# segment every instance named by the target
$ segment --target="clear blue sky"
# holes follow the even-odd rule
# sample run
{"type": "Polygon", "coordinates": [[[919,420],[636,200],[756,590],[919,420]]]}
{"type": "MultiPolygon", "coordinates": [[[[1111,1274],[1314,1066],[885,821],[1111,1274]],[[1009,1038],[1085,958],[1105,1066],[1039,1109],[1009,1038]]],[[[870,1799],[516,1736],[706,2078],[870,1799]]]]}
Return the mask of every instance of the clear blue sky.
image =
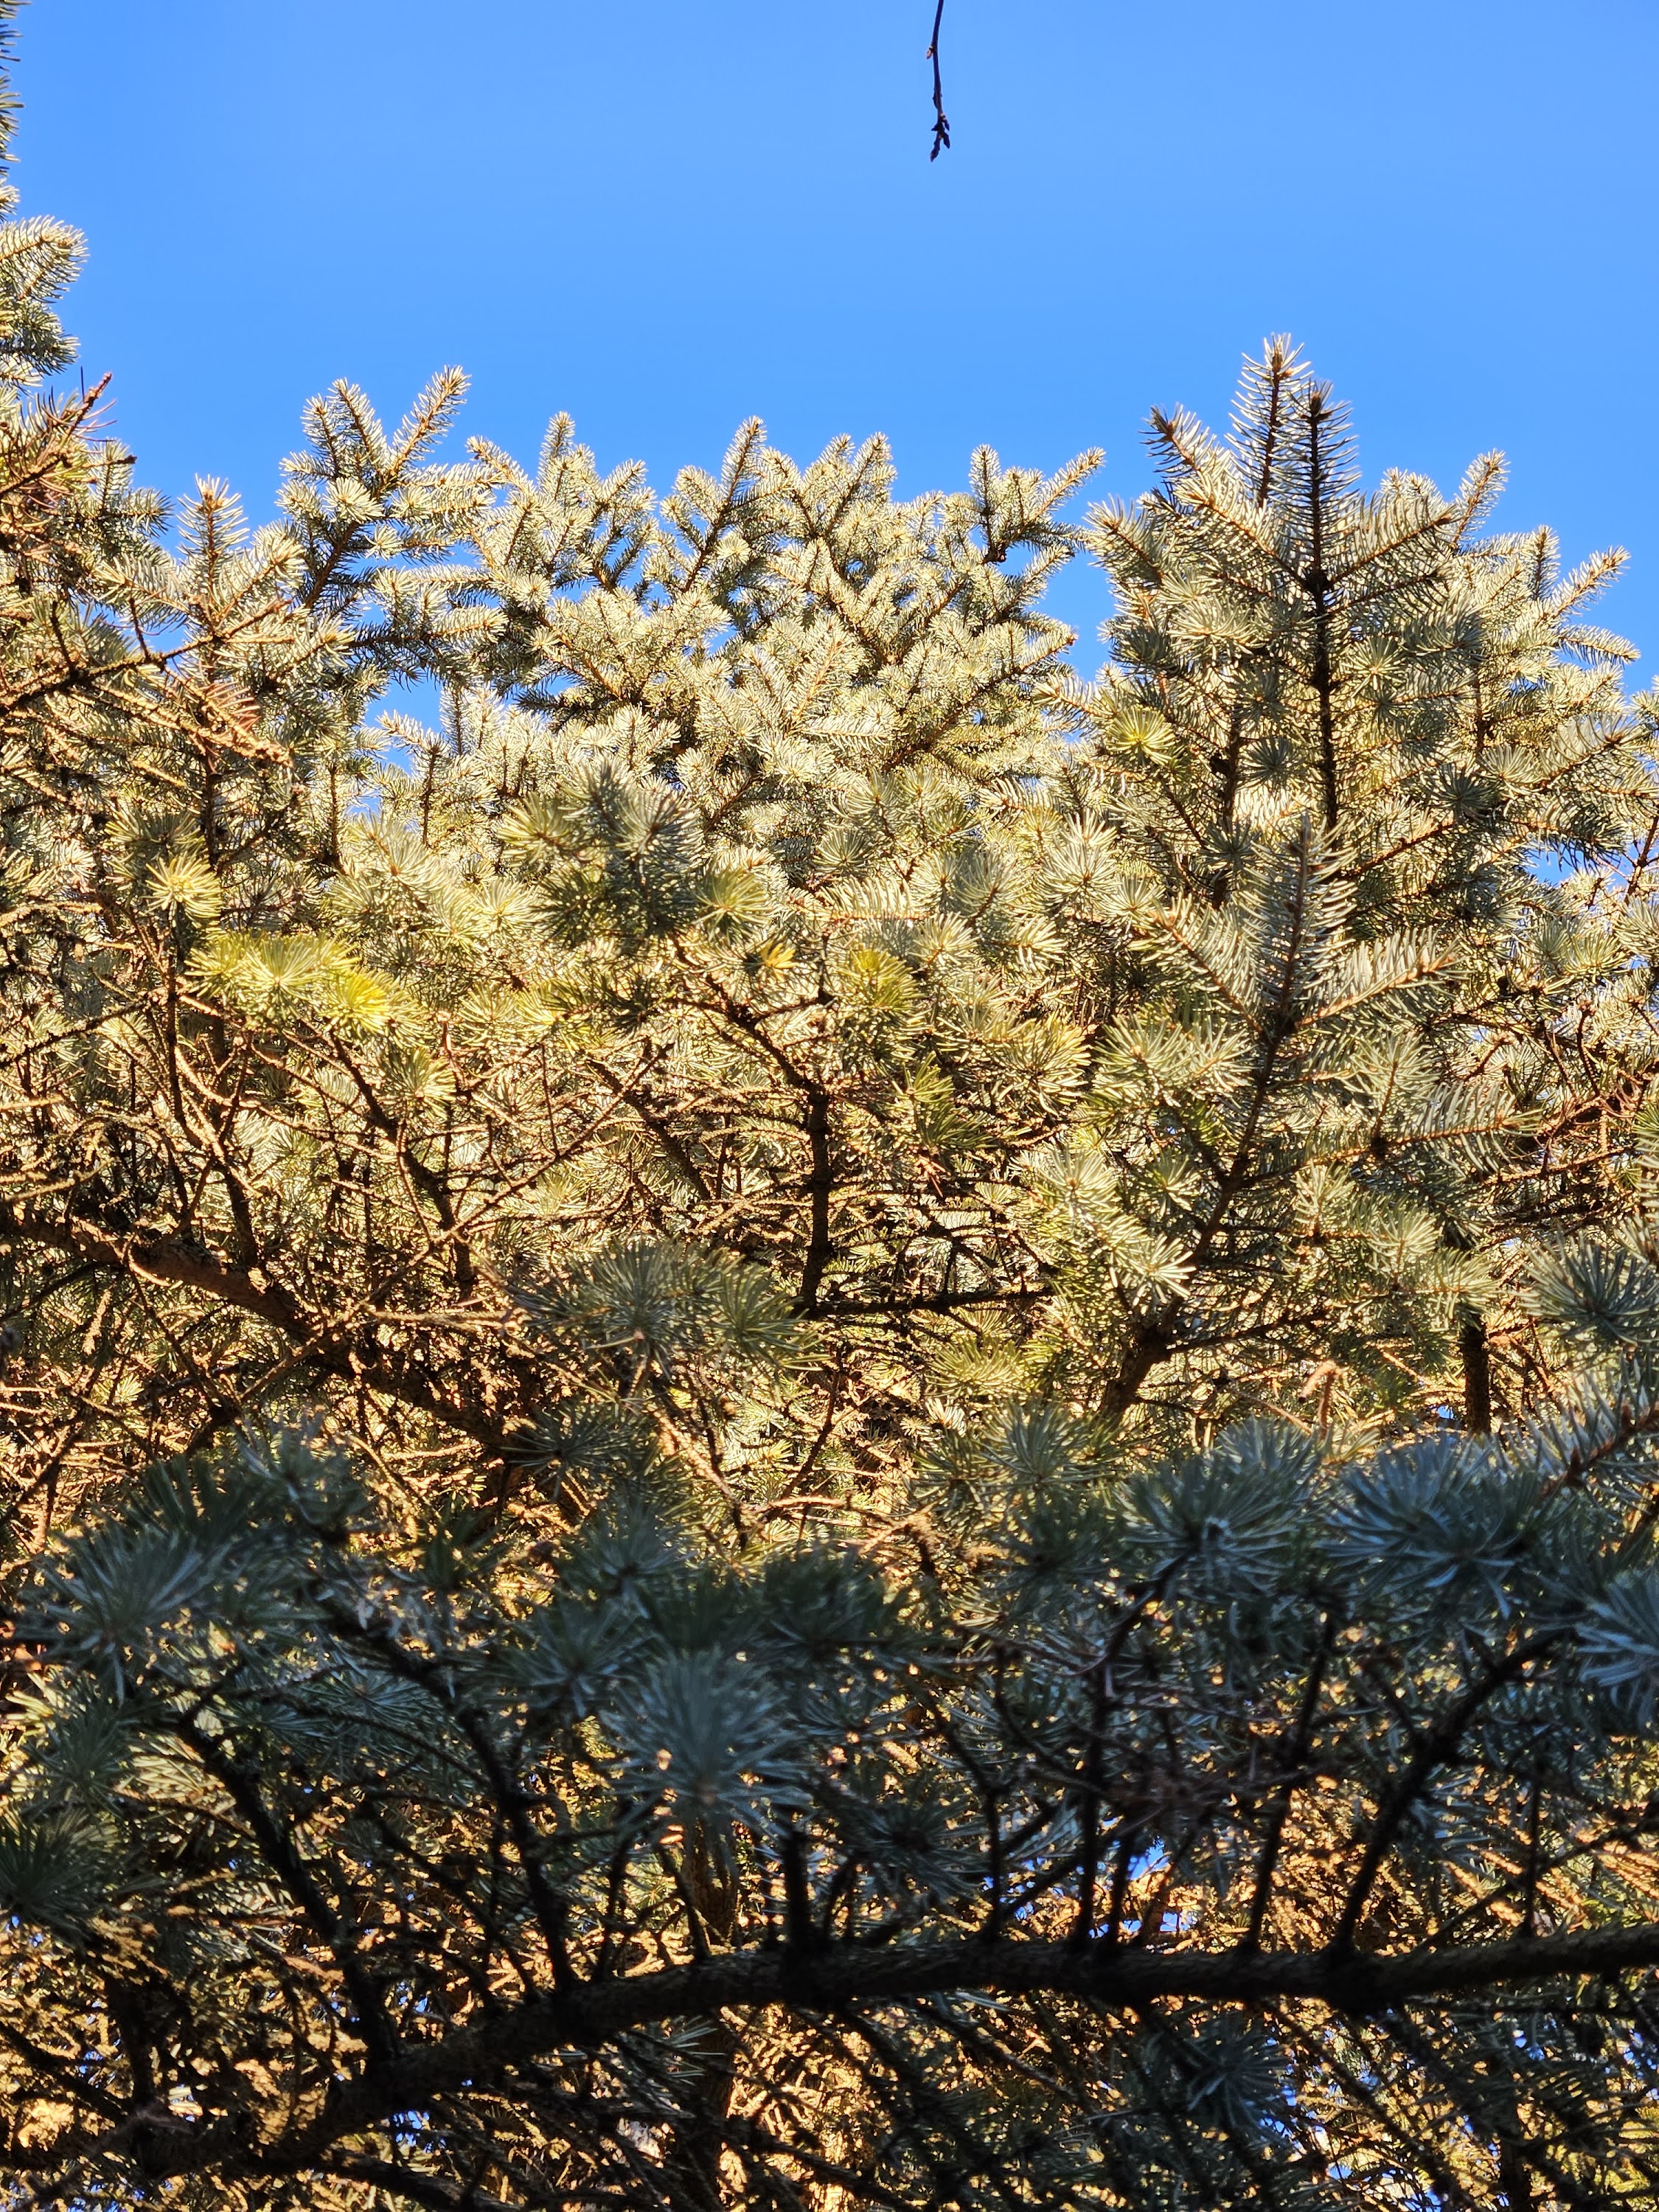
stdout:
{"type": "MultiPolygon", "coordinates": [[[[1659,443],[1655,418],[1659,8],[1653,0],[947,0],[945,62],[956,149],[928,166],[927,0],[35,0],[22,19],[20,185],[27,208],[62,214],[88,232],[92,258],[70,310],[88,374],[114,371],[118,424],[150,483],[177,494],[200,471],[228,477],[262,514],[307,394],[347,374],[395,415],[433,368],[457,360],[473,374],[470,423],[532,459],[548,414],[566,408],[606,462],[641,455],[663,483],[683,459],[715,460],[740,417],[761,412],[778,442],[805,454],[837,431],[890,433],[907,489],[957,482],[975,442],[1045,465],[1087,444],[1108,448],[1103,483],[1127,495],[1147,480],[1139,426],[1153,402],[1223,414],[1240,353],[1288,327],[1355,407],[1366,472],[1406,465],[1451,482],[1476,450],[1502,446],[1514,465],[1505,521],[1554,523],[1571,557],[1615,541],[1635,556],[1606,612],[1659,663],[1659,443]]],[[[1103,609],[1099,580],[1073,574],[1061,609],[1088,633],[1103,609]]]]}

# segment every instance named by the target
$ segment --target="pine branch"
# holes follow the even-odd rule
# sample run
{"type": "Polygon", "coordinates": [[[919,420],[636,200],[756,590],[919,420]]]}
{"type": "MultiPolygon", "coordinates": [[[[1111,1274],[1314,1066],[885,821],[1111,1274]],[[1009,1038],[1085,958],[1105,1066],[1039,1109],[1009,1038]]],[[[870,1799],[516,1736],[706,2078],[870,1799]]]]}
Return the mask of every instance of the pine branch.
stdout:
{"type": "Polygon", "coordinates": [[[1558,1630],[1520,1640],[1501,1659],[1486,1669],[1421,1736],[1407,1765],[1382,1798],[1371,1823],[1361,1865],[1348,1888],[1332,1947],[1339,1954],[1351,1949],[1382,1867],[1405,1822],[1440,1768],[1455,1757],[1470,1726],[1494,1697],[1559,1644],[1565,1632],[1558,1630]]]}
{"type": "Polygon", "coordinates": [[[189,1718],[179,1719],[173,1732],[223,1788],[243,1817],[270,1868],[294,1899],[307,1923],[333,1954],[351,1999],[371,2067],[394,2063],[402,2045],[387,2010],[384,1989],[363,1960],[350,1922],[330,1902],[295,1841],[266,1802],[258,1776],[189,1718]]]}
{"type": "MultiPolygon", "coordinates": [[[[366,2071],[336,2092],[327,2112],[261,2148],[258,2171],[298,2175],[325,2160],[333,2145],[400,2112],[421,2109],[481,2077],[562,2047],[598,2052],[629,2031],[730,2009],[749,2013],[774,2006],[818,2014],[948,1993],[992,1996],[1072,1995],[1113,2013],[1176,1999],[1246,2008],[1274,2002],[1308,2002],[1360,2021],[1404,2007],[1454,2014],[1471,1996],[1557,1980],[1607,1977],[1659,1967],[1659,1921],[1390,1955],[1334,1947],[1316,1952],[1211,1953],[1128,1948],[1100,1938],[1087,1945],[971,1936],[957,1942],[875,1948],[846,1942],[787,1955],[748,1951],[588,1985],[511,2009],[366,2071]]],[[[204,2170],[223,2154],[213,2130],[184,2129],[159,2154],[173,2176],[204,2170]]]]}

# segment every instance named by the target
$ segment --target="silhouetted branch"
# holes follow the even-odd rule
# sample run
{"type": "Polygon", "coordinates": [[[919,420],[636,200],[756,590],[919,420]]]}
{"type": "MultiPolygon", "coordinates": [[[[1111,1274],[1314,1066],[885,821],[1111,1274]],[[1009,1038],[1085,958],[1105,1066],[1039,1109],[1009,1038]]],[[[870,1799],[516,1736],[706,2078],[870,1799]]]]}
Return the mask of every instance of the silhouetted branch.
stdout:
{"type": "MultiPolygon", "coordinates": [[[[1172,1997],[1248,2008],[1277,2001],[1312,2002],[1352,2018],[1373,2017],[1400,2007],[1448,2004],[1516,1984],[1651,1970],[1659,1964],[1659,1922],[1393,1954],[1365,1954],[1339,1945],[1315,1952],[1133,1950],[1101,1939],[1086,1944],[981,1938],[878,1949],[849,1941],[805,1958],[788,1948],[738,1952],[541,1996],[423,2045],[407,2045],[393,2063],[372,2063],[331,2097],[327,2106],[247,2160],[264,2172],[299,2173],[320,2163],[335,2142],[506,2066],[516,2066],[560,2046],[595,2051],[628,2031],[732,2008],[745,2010],[781,2005],[824,2013],[851,2003],[887,2004],[942,1992],[1075,1995],[1106,2009],[1135,2008],[1172,1997]]],[[[230,2148],[212,2125],[179,2128],[167,2147],[165,2171],[177,2175],[213,2167],[230,2148]]]]}
{"type": "Polygon", "coordinates": [[[951,146],[950,126],[943,103],[942,83],[939,55],[939,39],[945,0],[938,0],[932,36],[927,56],[933,64],[933,99],[934,112],[933,140],[929,161],[936,160],[939,152],[951,146]]]}

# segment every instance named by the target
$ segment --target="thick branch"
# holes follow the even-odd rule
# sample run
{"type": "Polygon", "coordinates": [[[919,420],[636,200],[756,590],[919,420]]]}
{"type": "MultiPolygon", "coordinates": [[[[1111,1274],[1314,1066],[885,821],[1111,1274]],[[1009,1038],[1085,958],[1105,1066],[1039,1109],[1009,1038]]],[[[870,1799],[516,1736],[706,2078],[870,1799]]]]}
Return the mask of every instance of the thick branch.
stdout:
{"type": "Polygon", "coordinates": [[[332,1377],[364,1385],[431,1417],[499,1455],[505,1439],[501,1425],[450,1397],[422,1376],[388,1359],[384,1347],[366,1334],[340,1331],[321,1318],[307,1315],[292,1292],[270,1279],[262,1268],[238,1267],[170,1237],[113,1232],[81,1215],[45,1219],[32,1210],[0,1206],[0,1237],[74,1256],[126,1279],[190,1288],[265,1322],[299,1348],[301,1363],[332,1377]]]}
{"type": "MultiPolygon", "coordinates": [[[[1659,1920],[1626,1926],[1385,1955],[1333,1948],[1317,1953],[1144,1950],[1099,1939],[1085,1945],[975,1937],[930,1945],[872,1947],[850,1941],[804,1953],[783,1947],[714,1956],[695,1965],[583,1985],[563,1997],[548,1996],[446,2037],[341,2088],[325,2113],[262,2153],[262,2168],[297,2172],[318,2165],[334,2142],[492,2073],[557,2048],[598,2050],[633,2029],[732,2008],[749,2011],[775,2006],[813,2013],[966,1990],[997,1996],[1072,1995],[1105,2009],[1132,2011],[1158,2001],[1185,1998],[1213,2004],[1253,2006],[1276,2001],[1313,2002],[1358,2018],[1409,2005],[1452,2004],[1475,1992],[1556,1978],[1600,1977],[1659,1966],[1659,1920]]],[[[192,2171],[191,2144],[181,2140],[174,2171],[192,2171]]]]}

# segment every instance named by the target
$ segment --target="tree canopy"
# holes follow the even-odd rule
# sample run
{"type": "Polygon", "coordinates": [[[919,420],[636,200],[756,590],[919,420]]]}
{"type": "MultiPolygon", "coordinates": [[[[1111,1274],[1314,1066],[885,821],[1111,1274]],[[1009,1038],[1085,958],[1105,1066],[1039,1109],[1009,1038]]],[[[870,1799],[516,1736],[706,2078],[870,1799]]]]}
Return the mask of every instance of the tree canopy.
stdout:
{"type": "Polygon", "coordinates": [[[268,526],[212,483],[173,512],[140,489],[54,319],[79,241],[8,199],[0,246],[0,1421],[7,1534],[0,1820],[0,2189],[23,2205],[755,2208],[1560,2207],[1658,2201],[1659,1757],[1655,706],[1624,689],[1629,649],[1587,619],[1611,556],[1562,576],[1549,533],[1494,531],[1495,459],[1448,498],[1418,475],[1363,483],[1346,416],[1285,340],[1248,364],[1230,433],[1155,414],[1152,493],[1078,513],[1092,454],[1048,478],[978,452],[963,491],[902,501],[879,441],[796,465],[744,425],[717,473],[605,472],[559,417],[533,472],[457,431],[464,380],[446,371],[394,430],[347,384],[313,402],[268,526]],[[1043,590],[1075,558],[1102,571],[1107,665],[1085,683],[1043,590]]]}
{"type": "Polygon", "coordinates": [[[1138,510],[1060,520],[1091,456],[1048,482],[976,454],[967,493],[897,503],[879,443],[796,469],[745,427],[717,479],[689,470],[659,503],[632,468],[603,477],[561,421],[532,478],[490,448],[434,459],[460,386],[443,377],[394,434],[345,386],[314,404],[276,525],[249,533],[222,488],[204,485],[167,544],[119,455],[88,435],[92,402],[35,401],[14,429],[18,556],[3,790],[9,841],[1,1223],[24,1333],[8,1384],[30,1417],[24,1495],[40,1503],[283,1403],[320,1404],[383,1458],[460,1454],[477,1482],[579,1480],[594,1403],[628,1404],[743,1510],[886,1485],[918,1436],[1026,1388],[1166,1443],[1316,1393],[1332,1421],[1432,1413],[1462,1348],[1477,1398],[1519,1412],[1551,1379],[1524,1295],[1540,1243],[1628,1210],[1649,1069],[1645,720],[1619,697],[1620,647],[1576,619],[1609,563],[1558,580],[1548,538],[1479,536],[1499,471],[1483,462],[1450,503],[1417,477],[1359,490],[1329,401],[1280,345],[1249,372],[1235,449],[1178,417],[1154,423],[1164,486],[1138,510]],[[1115,584],[1112,664],[1092,688],[1073,678],[1042,585],[1082,546],[1115,584]],[[442,687],[442,727],[368,712],[389,684],[425,675],[442,687]]]}

